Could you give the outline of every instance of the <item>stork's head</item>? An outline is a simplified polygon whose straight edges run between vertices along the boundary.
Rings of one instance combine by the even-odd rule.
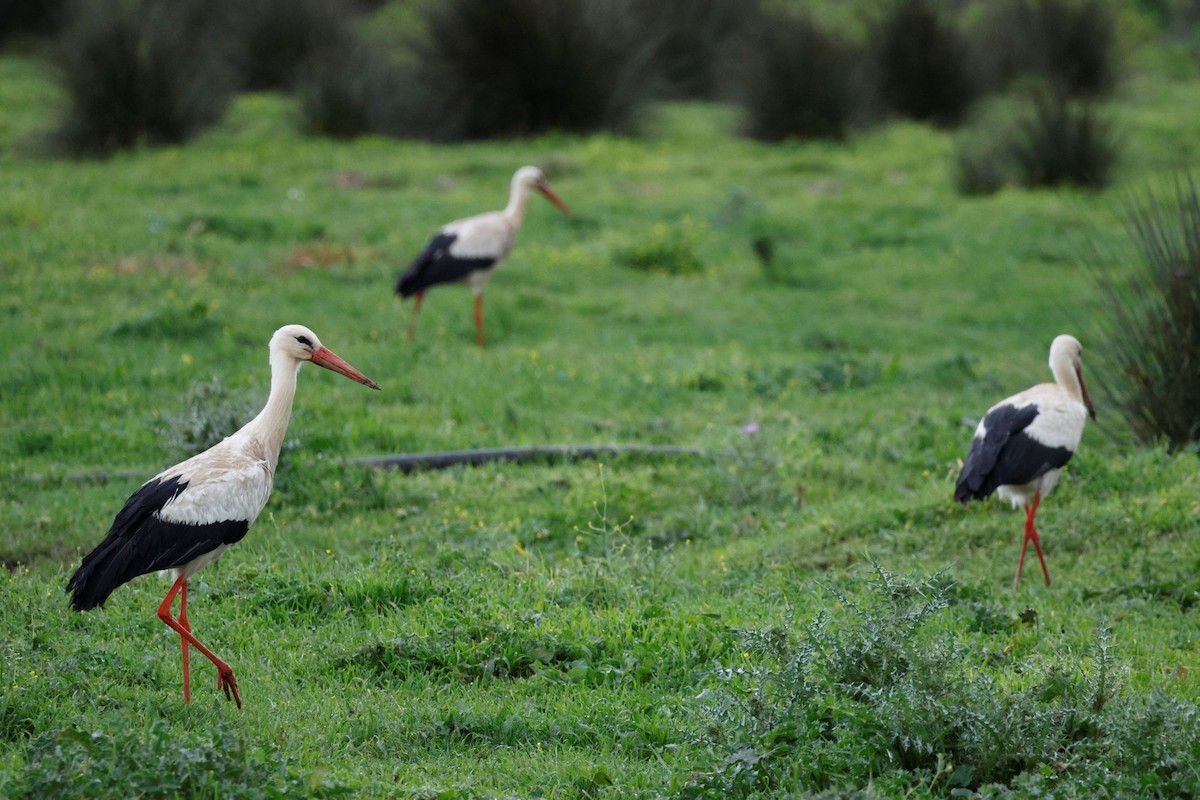
[[[275,332],[270,343],[271,362],[280,359],[288,359],[299,365],[306,360],[375,389],[381,388],[376,383],[321,344],[315,333],[305,326],[294,324],[284,326]]]
[[[527,190],[534,189],[540,192],[559,208],[563,213],[569,216],[573,215],[571,209],[552,191],[542,170],[535,166],[523,166],[514,174],[513,181],[514,186],[520,186]]]
[[[1060,375],[1072,373],[1079,386],[1082,401],[1093,419],[1097,418],[1095,410],[1082,375],[1081,363],[1082,347],[1079,341],[1075,337],[1064,334],[1056,337],[1053,342],[1050,350],[1049,365],[1057,380],[1061,384],[1065,383]]]

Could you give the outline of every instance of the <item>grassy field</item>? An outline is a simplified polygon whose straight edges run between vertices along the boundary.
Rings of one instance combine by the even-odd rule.
[[[1111,108],[1126,145],[1116,187],[1105,193],[1007,191],[977,200],[954,194],[952,135],[901,122],[839,144],[756,144],[735,138],[732,112],[703,104],[662,106],[646,139],[566,136],[455,146],[368,139],[336,144],[297,135],[290,101],[274,96],[241,97],[222,126],[190,145],[124,154],[102,162],[40,159],[29,141],[52,123],[57,91],[35,60],[0,57],[0,319],[0,426],[0,795],[7,797],[468,797],[847,796],[1188,796],[1200,790],[1198,483],[1195,454],[1132,446],[1103,403],[1062,483],[1038,514],[1054,586],[1032,571],[1012,587],[1022,518],[994,500],[962,510],[950,499],[978,415],[1000,397],[1048,378],[1047,347],[1058,332],[1078,335],[1093,378],[1104,359],[1088,342],[1104,309],[1084,262],[1093,249],[1118,270],[1135,257],[1122,223],[1122,203],[1200,157],[1200,82],[1194,72],[1145,70],[1128,81]],[[153,575],[120,589],[101,613],[72,614],[62,593],[67,577],[141,480],[189,453],[180,440],[190,425],[253,414],[267,393],[266,342],[277,326],[300,322],[384,387],[381,393],[305,368],[273,498],[245,540],[193,582],[191,617],[200,638],[234,666],[246,705],[241,712],[216,692],[211,666],[193,658],[193,702],[182,704],[178,641],[153,614],[168,584]],[[535,198],[515,252],[487,291],[488,350],[475,348],[469,291],[454,286],[429,293],[415,343],[403,341],[409,310],[390,293],[395,277],[439,223],[504,204],[509,175],[523,163],[539,163],[578,216],[569,220]],[[405,452],[556,443],[670,444],[703,449],[709,457],[641,457],[405,474],[343,464],[343,459]],[[754,256],[758,237],[775,244],[768,268]]]

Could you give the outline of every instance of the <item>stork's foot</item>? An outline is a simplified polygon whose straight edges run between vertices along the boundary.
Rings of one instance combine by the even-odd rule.
[[[236,679],[231,668],[227,664],[222,665],[218,665],[218,688],[224,691],[227,700],[231,700],[236,702],[238,708],[242,709],[242,703]]]

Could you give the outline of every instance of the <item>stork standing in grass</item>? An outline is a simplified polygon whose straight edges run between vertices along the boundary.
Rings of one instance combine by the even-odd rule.
[[[271,389],[265,408],[240,430],[209,449],[157,474],[138,489],[125,503],[103,541],[86,556],[66,586],[72,608],[80,612],[102,606],[115,589],[139,575],[171,568],[175,580],[158,610],[158,617],[180,635],[182,646],[184,701],[190,700],[189,646],[193,646],[217,666],[219,688],[241,708],[241,697],[232,669],[194,636],[187,615],[187,579],[220,556],[230,546],[242,539],[269,499],[281,446],[289,423],[299,368],[309,361],[377,390],[378,385],[322,345],[313,331],[297,324],[277,329],[270,342]],[[179,617],[170,616],[176,594],[180,596]]]
[[[991,407],[976,429],[968,455],[956,485],[954,499],[966,505],[971,499],[984,499],[996,491],[1016,507],[1025,506],[1027,510],[1023,541],[1014,586],[1020,579],[1027,546],[1032,540],[1048,587],[1050,578],[1034,520],[1041,498],[1052,490],[1063,468],[1079,446],[1087,415],[1095,419],[1095,412],[1082,376],[1080,343],[1073,336],[1061,335],[1053,339],[1048,362],[1056,382],[1040,384],[1010,397]]]
[[[467,281],[475,296],[474,317],[479,347],[485,346],[483,323],[483,291],[489,277],[508,255],[525,215],[527,199],[531,190],[538,190],[569,217],[572,211],[551,189],[542,171],[535,166],[524,166],[517,170],[512,179],[509,203],[503,211],[485,213],[452,222],[442,227],[398,280],[396,291],[403,299],[414,297],[414,305],[407,336],[412,341],[422,300],[427,289],[437,284]]]

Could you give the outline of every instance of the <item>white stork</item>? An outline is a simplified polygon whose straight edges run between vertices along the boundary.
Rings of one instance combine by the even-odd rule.
[[[157,611],[159,618],[180,635],[182,647],[184,701],[190,700],[189,643],[211,660],[218,669],[218,687],[241,708],[238,686],[230,666],[195,638],[187,617],[187,579],[242,538],[268,501],[281,446],[288,426],[300,367],[308,360],[377,390],[379,386],[324,346],[310,329],[300,325],[288,325],[276,331],[270,341],[271,389],[264,409],[240,430],[209,449],[155,475],[128,498],[102,542],[86,556],[66,586],[72,608],[81,612],[103,605],[114,589],[138,576],[170,568],[175,581]],[[178,619],[170,615],[176,594],[181,595]]]
[[[968,455],[956,484],[954,499],[965,505],[972,499],[984,499],[997,490],[1000,497],[1011,501],[1014,507],[1027,506],[1023,541],[1014,586],[1020,579],[1027,546],[1031,540],[1041,563],[1047,587],[1050,580],[1034,519],[1041,497],[1052,490],[1061,472],[1079,445],[1087,416],[1095,417],[1095,411],[1082,376],[1080,342],[1070,335],[1061,335],[1055,338],[1050,349],[1049,365],[1056,382],[1040,384],[1010,397],[991,407],[976,429]]]
[[[572,211],[551,189],[542,170],[533,166],[523,166],[512,177],[509,203],[503,211],[485,213],[451,222],[441,228],[398,280],[395,291],[403,298],[416,297],[407,335],[410,341],[414,335],[416,322],[425,291],[436,284],[468,281],[475,296],[474,316],[479,347],[485,346],[482,312],[484,288],[488,278],[507,256],[523,221],[530,190],[537,189],[569,217]]]

